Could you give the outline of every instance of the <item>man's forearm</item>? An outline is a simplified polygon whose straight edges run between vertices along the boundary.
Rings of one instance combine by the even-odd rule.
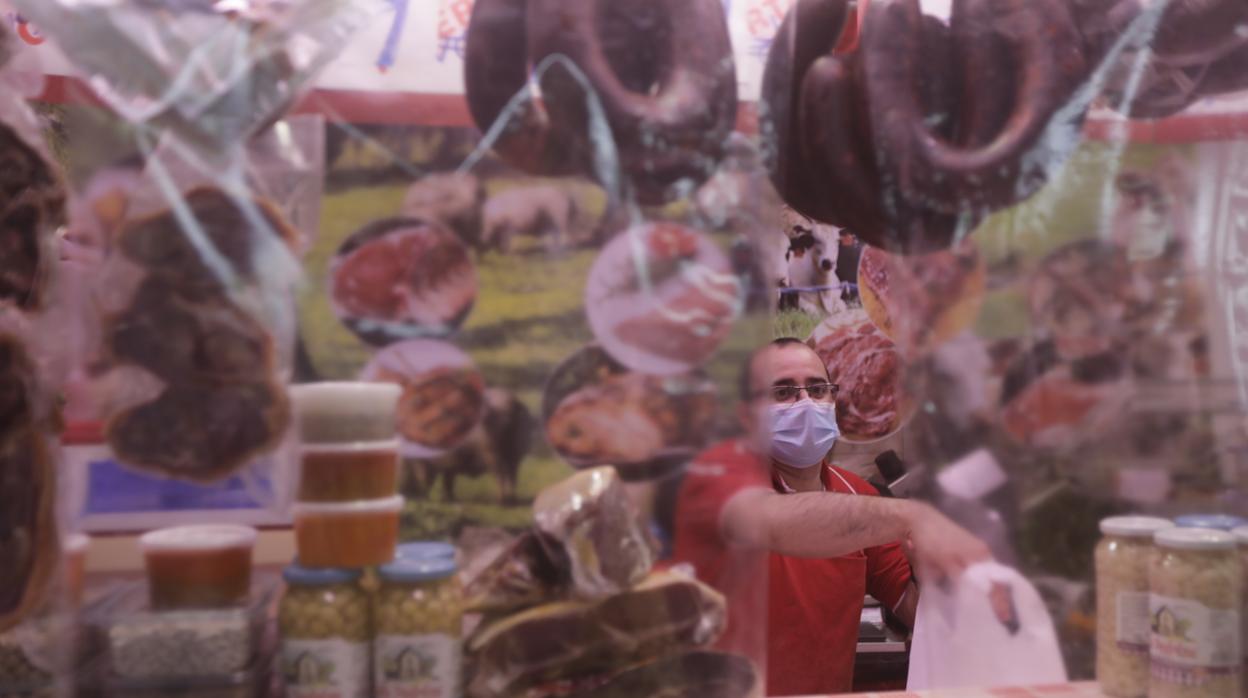
[[[904,540],[929,507],[923,504],[905,500],[827,493],[801,493],[784,495],[772,494],[760,496],[748,504],[759,507],[758,515],[764,522],[765,540],[756,541],[774,552],[796,557],[823,558],[843,556],[866,548]]]

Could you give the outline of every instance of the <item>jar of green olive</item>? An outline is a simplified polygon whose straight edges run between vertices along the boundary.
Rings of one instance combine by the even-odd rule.
[[[283,572],[287,587],[279,608],[279,626],[281,634],[280,670],[284,676],[287,698],[309,698],[330,695],[346,698],[367,698],[371,695],[369,655],[372,637],[371,610],[368,595],[359,586],[361,574],[359,570],[306,568],[292,564]]]
[[[415,695],[431,698],[453,698],[460,695],[460,667],[463,590],[456,576],[457,568],[454,558],[434,551],[432,545],[428,554],[422,554],[409,545],[404,547],[408,555],[378,569],[380,588],[374,597],[374,616],[378,620],[374,645],[374,681],[378,698],[404,698]]]

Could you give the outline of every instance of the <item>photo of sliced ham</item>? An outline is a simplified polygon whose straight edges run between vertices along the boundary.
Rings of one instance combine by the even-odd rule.
[[[729,260],[710,238],[691,228],[671,223],[650,223],[630,229],[620,234],[605,248],[591,269],[585,295],[589,320],[596,337],[611,356],[632,370],[664,375],[680,374],[706,362],[720,345],[744,307],[744,287],[732,271]]]
[[[913,401],[904,395],[901,386],[905,364],[896,344],[886,336],[859,310],[831,318],[815,330],[813,347],[827,366],[831,382],[839,386],[836,413],[842,437],[848,441],[871,441],[887,437],[898,429]]]
[[[349,238],[342,246],[330,267],[331,303],[336,314],[346,326],[371,345],[384,345],[407,337],[445,336],[461,324],[475,303],[478,290],[478,277],[467,247],[451,232],[438,224],[417,219],[399,218],[374,222]]]

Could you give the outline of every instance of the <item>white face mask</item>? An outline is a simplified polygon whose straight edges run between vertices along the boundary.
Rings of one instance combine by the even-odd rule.
[[[820,464],[841,435],[836,420],[834,403],[815,402],[807,398],[797,402],[773,404],[767,407],[767,420],[770,436],[769,448],[771,457],[794,468],[807,468]]]

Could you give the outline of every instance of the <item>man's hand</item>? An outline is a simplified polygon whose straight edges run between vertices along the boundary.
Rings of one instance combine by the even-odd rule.
[[[910,555],[919,578],[925,582],[940,582],[957,578],[966,568],[976,563],[991,559],[990,551],[986,544],[928,505],[919,505],[913,515],[910,527],[910,540],[913,545]]]

